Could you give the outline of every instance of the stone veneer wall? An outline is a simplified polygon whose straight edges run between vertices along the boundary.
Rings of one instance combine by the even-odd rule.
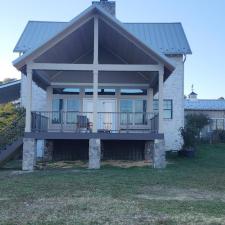
[[[179,132],[179,129],[184,126],[184,68],[183,57],[181,56],[172,56],[174,57],[169,57],[170,59],[176,67],[175,71],[174,71],[164,84],[164,99],[172,99],[173,101],[173,118],[171,119],[164,119],[164,126],[165,146],[166,150],[178,150],[181,148],[182,144],[182,139]]]

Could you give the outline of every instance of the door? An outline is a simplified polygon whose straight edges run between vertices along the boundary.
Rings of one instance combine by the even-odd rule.
[[[114,99],[99,99],[97,105],[98,103],[98,112],[97,129],[100,130],[104,131],[108,131],[112,132],[116,130],[116,100]],[[83,111],[87,113],[88,119],[89,117],[90,122],[93,122],[93,100],[91,99],[85,99],[84,102],[83,107]]]

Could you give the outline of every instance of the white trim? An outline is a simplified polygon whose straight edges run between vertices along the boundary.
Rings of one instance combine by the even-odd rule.
[[[149,84],[141,84],[143,83],[138,84],[120,83],[121,84],[109,83],[99,83],[98,86],[101,87],[122,87],[120,88],[124,87],[131,88],[135,87],[144,88],[148,88],[149,86]],[[92,87],[93,85],[93,83],[64,83],[56,82],[52,82],[51,85],[54,88],[72,87]]]
[[[151,71],[158,71],[161,69],[161,65],[149,65],[139,64],[141,65],[135,64],[128,64],[130,65],[124,64],[79,64],[51,63],[30,63],[30,68],[34,70],[53,70],[72,71],[91,71],[95,70],[104,71],[129,71],[127,72],[134,71],[139,72],[144,71],[142,72]]]

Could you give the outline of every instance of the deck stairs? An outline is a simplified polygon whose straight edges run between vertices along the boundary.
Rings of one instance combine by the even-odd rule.
[[[20,117],[13,121],[13,122],[3,129],[0,130],[0,167],[2,166],[19,153],[23,144],[24,128],[24,115],[21,115]]]

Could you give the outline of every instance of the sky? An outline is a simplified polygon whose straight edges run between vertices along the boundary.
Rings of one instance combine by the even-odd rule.
[[[194,91],[198,93],[199,98],[205,98],[209,99],[214,98],[225,97],[225,0],[116,0],[117,8],[117,18],[123,22],[181,22],[187,37],[193,53],[192,55],[188,55],[185,64],[185,89],[184,91],[186,95],[190,93],[192,84],[194,85]],[[13,50],[28,20],[66,21],[70,20],[85,9],[91,4],[91,0],[4,0],[0,0],[0,7],[0,81],[7,77],[12,77],[20,78],[20,74],[12,65],[12,61],[18,57],[18,53],[13,53]]]

